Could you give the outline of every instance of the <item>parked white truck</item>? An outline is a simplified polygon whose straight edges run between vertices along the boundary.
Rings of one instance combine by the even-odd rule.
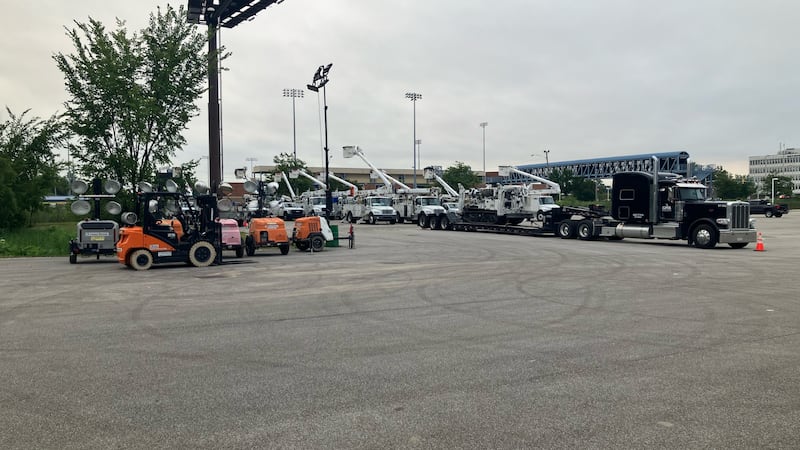
[[[375,224],[378,222],[388,222],[394,225],[397,221],[397,214],[395,210],[392,206],[393,200],[391,196],[385,195],[359,195],[354,197],[342,197],[339,199],[344,199],[344,204],[341,205],[343,214],[346,221],[350,223],[354,223],[360,220],[370,224]]]

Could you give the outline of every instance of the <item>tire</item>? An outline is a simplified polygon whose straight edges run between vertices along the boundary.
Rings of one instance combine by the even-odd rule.
[[[77,262],[77,256],[75,253],[71,253],[69,256],[69,263],[72,264],[76,264]]]
[[[290,249],[290,245],[287,243],[285,244],[281,244],[279,245],[279,249],[282,255],[286,255],[288,254]]]
[[[773,211],[771,210],[766,210],[765,213],[765,217],[770,218],[773,216]]]
[[[196,267],[206,267],[211,265],[216,258],[217,252],[213,245],[207,241],[198,241],[192,245],[189,251],[189,262]]]
[[[404,223],[404,218],[398,214],[397,219],[397,223],[402,224]]]
[[[247,256],[253,256],[255,253],[255,246],[254,241],[252,237],[248,235],[246,239],[245,244]]]
[[[323,250],[324,248],[325,243],[325,239],[321,236],[319,235],[315,235],[310,238],[310,242],[311,248],[313,252],[319,252]]]
[[[289,217],[287,213],[285,211],[283,214],[283,219],[284,221],[288,221],[289,219]]]
[[[576,230],[577,237],[581,240],[590,240],[594,239],[594,225],[591,221],[585,220],[578,223]]]
[[[309,242],[307,241],[297,241],[295,244],[298,250],[303,251],[305,251],[309,249]]]
[[[391,220],[388,222],[393,225],[397,223],[397,220],[395,219]]]
[[[701,224],[696,226],[692,232],[692,242],[695,247],[703,249],[710,249],[716,246],[717,240],[716,232],[713,227],[707,224]]]
[[[242,258],[244,255],[244,247],[242,246],[240,246],[235,249],[235,254],[237,258]]]
[[[370,213],[367,218],[367,222],[372,225],[375,225],[377,222],[373,214],[371,213]]]
[[[134,269],[139,271],[144,270],[148,270],[152,266],[153,262],[153,257],[151,252],[145,249],[138,249],[133,251],[129,257],[129,266]]]
[[[355,221],[351,212],[348,212],[346,215],[346,221],[349,223],[355,223]]]
[[[449,230],[452,228],[449,219],[446,215],[444,215],[440,217],[439,223],[440,229],[445,230]]]
[[[560,238],[565,239],[569,239],[574,238],[575,229],[574,224],[568,221],[564,221],[559,223],[557,229],[557,233]]]
[[[544,222],[545,215],[544,211],[540,210],[536,213],[536,220],[539,222]]]
[[[430,226],[430,221],[428,216],[423,213],[419,213],[417,223],[420,228],[429,228]]]
[[[775,212],[774,215],[774,217],[778,218],[782,217],[783,214],[780,212]]]
[[[728,244],[731,248],[738,249],[744,248],[749,244],[745,242],[746,243],[730,243]]]

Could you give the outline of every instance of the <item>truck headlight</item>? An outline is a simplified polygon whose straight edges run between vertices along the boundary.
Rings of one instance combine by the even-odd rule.
[[[727,227],[730,223],[729,219],[725,218],[717,218],[716,221],[717,224],[723,227]]]
[[[751,218],[750,220],[749,218],[749,228],[754,229],[756,228],[756,220]]]

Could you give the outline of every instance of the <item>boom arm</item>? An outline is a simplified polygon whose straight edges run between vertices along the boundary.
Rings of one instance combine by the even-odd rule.
[[[298,170],[298,174],[307,178],[313,182],[321,187],[326,188],[326,183],[325,183],[310,175],[303,170]]]
[[[343,184],[344,184],[352,189],[353,193],[354,196],[358,191],[358,187],[355,185],[339,177],[334,174],[329,172],[328,177]]]
[[[387,173],[385,171],[381,171],[388,179],[395,183],[399,185],[402,189],[411,190],[411,188],[398,180],[392,177]]]
[[[291,196],[292,200],[294,200],[296,196],[294,191],[290,183],[289,179],[284,172],[281,172],[281,175],[286,184]]]
[[[424,173],[426,179],[430,177],[434,178],[448,193],[450,195],[455,198],[459,197],[459,193],[454,189],[442,178],[438,175],[432,166],[430,167],[426,167]]]
[[[364,155],[362,150],[357,146],[343,146],[344,154],[344,158],[349,158],[355,155],[361,158],[382,180],[389,191],[389,192],[393,192],[393,186],[390,180],[386,177],[384,173],[371,163]]]
[[[551,193],[561,194],[560,184],[537,176],[517,169],[513,167],[509,166],[500,166],[499,169],[500,175],[507,174],[503,176],[508,176],[508,174],[513,173],[530,178],[545,184],[551,187]]]

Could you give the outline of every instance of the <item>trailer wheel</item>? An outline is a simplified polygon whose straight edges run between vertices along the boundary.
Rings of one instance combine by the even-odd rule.
[[[558,226],[557,230],[558,236],[563,239],[567,239],[574,238],[574,233],[575,231],[573,223],[569,221],[562,221]]]
[[[316,235],[310,238],[310,242],[311,248],[313,252],[319,252],[323,250],[324,248],[325,240],[322,236],[318,235]]]
[[[216,250],[210,242],[206,241],[198,241],[192,245],[189,251],[189,260],[192,265],[196,267],[206,267],[211,265],[216,257]]]
[[[419,227],[423,228],[427,228],[430,226],[430,222],[428,216],[423,213],[419,213],[417,223]]]
[[[445,215],[441,215],[440,218],[439,223],[440,229],[445,230],[449,230],[451,229],[451,225],[449,221],[449,218]]]
[[[281,244],[279,245],[279,249],[282,255],[286,255],[288,254],[290,249],[290,244],[288,243],[284,243],[286,244]]]
[[[143,249],[138,249],[133,251],[129,257],[129,261],[130,267],[136,270],[148,270],[152,266],[153,262],[153,257],[149,250]]]
[[[69,260],[70,264],[76,264],[77,262],[77,256],[75,253],[71,253],[69,256]]]
[[[717,242],[717,239],[715,231],[709,224],[700,224],[693,229],[692,236],[692,240],[695,247],[705,249],[709,249],[715,247]]]
[[[247,256],[253,256],[255,253],[255,246],[254,241],[252,236],[249,235],[246,237],[245,244]]]
[[[594,225],[591,221],[585,220],[578,223],[576,232],[577,236],[580,240],[592,240],[594,237]]]

